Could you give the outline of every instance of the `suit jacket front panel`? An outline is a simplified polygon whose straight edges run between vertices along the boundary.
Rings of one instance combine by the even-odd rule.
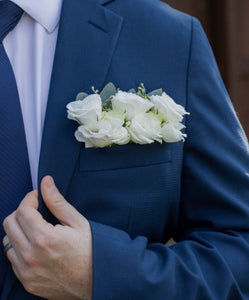
[[[143,21],[138,22],[135,15],[119,4],[114,7],[99,7],[89,0],[88,13],[82,10],[81,19],[73,22],[69,18],[73,6],[68,2],[64,2],[64,17],[61,22],[46,119],[40,163],[39,181],[46,174],[52,175],[59,189],[78,210],[90,219],[126,230],[133,236],[140,235],[146,236],[152,241],[165,242],[175,232],[178,219],[180,192],[182,152],[183,143],[167,145],[128,145],[106,149],[85,149],[75,140],[74,133],[77,127],[76,123],[66,119],[66,104],[74,98],[77,93],[83,90],[88,91],[93,84],[99,90],[107,83],[112,81],[116,86],[124,90],[135,88],[143,81],[148,91],[161,87],[178,103],[184,106],[186,101],[186,88],[188,59],[190,48],[190,19],[182,16],[182,22],[175,22],[172,11],[165,20],[169,28],[174,21],[176,35],[170,30],[166,33],[157,19],[151,20],[147,7],[143,9]],[[82,32],[77,40],[72,40],[71,31],[76,33],[80,25]],[[41,201],[40,209],[46,217],[47,211]],[[164,15],[161,5],[155,7],[157,12]],[[72,58],[65,56],[69,51],[75,53]],[[78,4],[77,10],[81,9],[81,1],[77,0]],[[64,76],[62,70],[67,71]],[[70,20],[72,24],[68,26]]]
[[[91,220],[116,227],[126,231],[133,237],[140,235],[146,236],[150,242],[165,242],[175,233],[177,225],[180,200],[181,168],[183,143],[161,145],[156,143],[152,145],[132,145],[116,146],[104,149],[81,149],[75,169],[66,197],[76,208]],[[166,26],[162,28],[156,19],[152,21],[146,8],[144,8],[144,22],[137,22],[136,15],[124,10],[114,12],[122,14],[123,20],[121,31],[109,68],[105,83],[112,82],[118,87],[125,90],[138,87],[142,81],[148,91],[161,87],[178,103],[185,106],[188,59],[190,48],[190,20],[183,18],[182,23],[174,23],[175,32],[179,33],[176,37],[172,30],[165,32],[163,28],[171,26],[174,17],[169,14],[165,20]],[[161,13],[160,6],[157,11]]]

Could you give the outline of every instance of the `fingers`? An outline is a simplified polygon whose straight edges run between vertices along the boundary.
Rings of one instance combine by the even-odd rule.
[[[19,273],[20,266],[24,266],[23,258],[30,250],[30,244],[26,236],[22,230],[21,229],[17,221],[16,220],[16,212],[14,212],[4,220],[4,226],[5,232],[8,234],[4,237],[3,242],[4,247],[6,244],[11,243],[12,247],[11,248],[7,250],[6,255],[12,266],[12,268],[15,274],[19,280],[21,280],[20,271]]]
[[[84,218],[74,207],[67,202],[58,190],[56,186],[55,185],[53,178],[49,176],[45,176],[47,177],[44,177],[41,183],[41,190],[44,202],[52,214],[64,225],[66,225],[72,227],[77,227],[82,226],[82,221],[83,223]]]
[[[48,223],[42,218],[41,214],[37,211],[38,205],[38,195],[36,191],[27,194],[20,204],[16,211],[14,212],[5,219],[3,223],[3,226],[8,238],[12,244],[15,251],[17,257],[22,260],[31,249],[41,243],[41,240],[50,233],[50,229],[53,228],[53,225]]]
[[[36,262],[44,249],[47,250],[47,232],[49,235],[48,228],[53,228],[53,225],[46,222],[38,211],[38,194],[36,190],[27,194],[20,204],[16,211],[11,214],[4,220],[3,225],[6,235],[3,240],[3,244],[4,246],[10,242],[13,246],[5,253],[10,262],[14,272],[18,279],[24,284],[29,282],[29,278],[31,278],[32,272],[32,266],[36,264]]]
[[[29,241],[33,241],[36,238],[37,234],[45,232],[49,230],[53,226],[45,221],[40,213],[37,211],[38,207],[38,195],[37,191],[33,191],[33,192],[28,193],[21,203],[16,211],[16,219],[21,229],[27,237]]]
[[[28,248],[28,246],[29,242],[27,237],[21,229],[16,219],[16,212],[14,212],[6,218],[3,223],[3,226],[5,231],[7,235],[9,240],[13,246],[14,247],[17,249],[22,249],[22,251],[26,251]]]

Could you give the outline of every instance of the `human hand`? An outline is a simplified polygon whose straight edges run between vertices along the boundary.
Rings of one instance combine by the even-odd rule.
[[[54,226],[46,221],[38,211],[38,195],[37,191],[33,191],[26,195],[16,211],[15,211],[4,220],[3,224],[6,234],[3,240],[4,246],[10,241],[13,247],[8,250],[7,255],[15,274],[21,282],[26,290],[30,293],[49,300],[75,300],[79,299],[86,300],[90,300],[92,292],[92,237],[89,222],[72,206],[65,200],[56,187],[53,180],[50,176],[45,176],[41,183],[41,190],[44,201],[49,210],[61,223]]]

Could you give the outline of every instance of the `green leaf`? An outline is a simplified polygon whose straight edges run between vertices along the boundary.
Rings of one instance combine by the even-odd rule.
[[[82,92],[78,94],[77,93],[76,100],[76,101],[80,100],[84,100],[88,95],[87,93]]]
[[[154,90],[147,95],[149,96],[162,96],[163,92],[162,88]]]
[[[105,102],[106,101],[110,98],[110,97],[115,95],[116,93],[116,89],[115,85],[111,82],[107,84],[103,89],[100,94],[101,99],[104,104]]]
[[[136,94],[136,90],[133,88],[129,90],[128,93],[131,93]]]

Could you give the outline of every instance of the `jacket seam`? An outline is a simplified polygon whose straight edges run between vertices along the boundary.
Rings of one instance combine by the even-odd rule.
[[[185,88],[186,92],[185,97],[186,100],[185,105],[186,111],[188,111],[189,89],[189,81],[190,67],[192,54],[193,42],[193,27],[194,17],[191,17],[191,28],[189,44],[189,49],[187,65],[186,76],[186,84]],[[176,231],[173,235],[173,237],[176,237],[179,232],[179,223],[180,213],[182,201],[182,185],[183,171],[184,157],[184,153],[186,142],[185,142],[183,146],[183,155],[181,165],[181,181],[180,183],[181,189],[179,197],[180,197],[180,202],[178,214],[178,218]],[[185,122],[186,128],[186,132],[187,134],[189,120],[187,117]]]

